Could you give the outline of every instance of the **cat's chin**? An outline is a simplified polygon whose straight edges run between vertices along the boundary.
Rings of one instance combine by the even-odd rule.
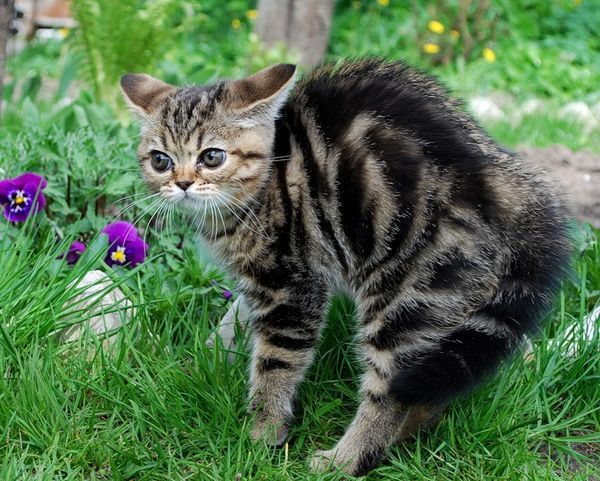
[[[177,205],[177,206],[189,212],[202,212],[206,210],[209,211],[216,208],[220,210],[223,206],[222,202],[218,199],[207,196],[203,196],[200,198],[188,197],[184,197],[173,202]]]
[[[191,211],[202,211],[208,208],[209,202],[207,199],[196,199],[189,197],[184,197],[176,202],[177,205],[186,210]]]

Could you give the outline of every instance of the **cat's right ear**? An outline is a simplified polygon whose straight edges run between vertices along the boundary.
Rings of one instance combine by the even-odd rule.
[[[152,113],[160,101],[175,91],[176,87],[170,85],[148,75],[144,74],[128,74],[121,77],[120,83],[124,98],[129,107],[135,112],[144,117]]]

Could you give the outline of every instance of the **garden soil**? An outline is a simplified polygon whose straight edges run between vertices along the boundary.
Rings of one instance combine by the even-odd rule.
[[[593,223],[596,227],[600,227],[600,155],[585,150],[574,152],[561,144],[543,148],[527,147],[521,147],[517,149],[523,156],[549,172],[562,186],[574,214],[578,220]]]

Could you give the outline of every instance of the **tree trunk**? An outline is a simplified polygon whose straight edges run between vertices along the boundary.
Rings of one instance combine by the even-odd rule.
[[[305,66],[313,66],[323,61],[326,53],[335,0],[258,0],[258,14],[256,26],[256,32],[260,38],[269,48],[279,43],[284,43],[289,49],[299,52],[301,56],[300,63]]]
[[[8,39],[10,34],[10,27],[13,16],[13,0],[0,0],[0,118],[2,114],[3,86],[5,70],[5,63],[7,52]]]

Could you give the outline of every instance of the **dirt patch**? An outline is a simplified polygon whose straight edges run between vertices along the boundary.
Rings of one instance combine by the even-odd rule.
[[[600,228],[600,155],[587,151],[574,152],[565,146],[558,145],[544,148],[524,147],[517,148],[522,155],[548,171],[557,179],[567,194],[567,198],[571,205],[573,213],[579,221],[589,222]]]
[[[582,458],[576,458],[572,456],[564,455],[562,457],[556,449],[550,450],[548,445],[542,445],[538,451],[541,459],[544,460],[548,457],[558,465],[562,464],[568,472],[574,474],[584,472],[589,472],[589,481],[600,481],[596,474],[600,464],[600,452],[598,446],[594,444],[573,442],[569,445],[573,450],[579,454]],[[565,474],[560,469],[556,469],[557,474],[561,476]]]

